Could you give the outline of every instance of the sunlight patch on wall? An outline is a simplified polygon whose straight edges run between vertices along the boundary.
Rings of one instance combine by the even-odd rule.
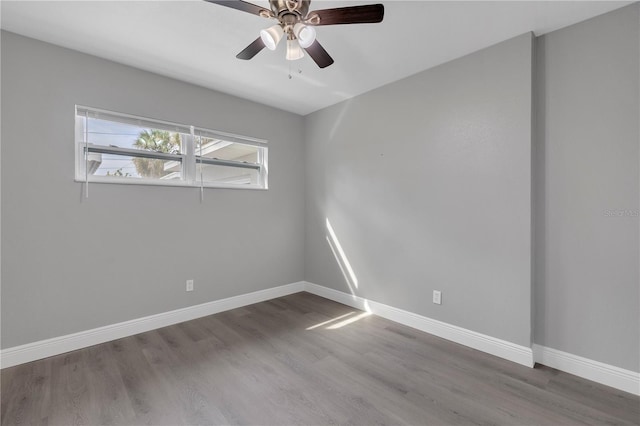
[[[352,287],[358,288],[358,281],[354,271],[344,251],[328,218],[326,218],[326,226],[328,233],[326,237],[330,247],[343,274],[350,288],[352,294],[354,294],[354,288]]]

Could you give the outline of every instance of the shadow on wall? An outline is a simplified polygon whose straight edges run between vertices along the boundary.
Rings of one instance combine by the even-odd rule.
[[[333,140],[336,133],[338,129],[341,125],[353,101],[353,97],[342,102],[342,106],[339,113],[338,117],[333,120],[333,125],[330,132],[329,136],[329,140]]]

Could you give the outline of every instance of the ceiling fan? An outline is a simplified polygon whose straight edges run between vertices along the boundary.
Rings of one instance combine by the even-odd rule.
[[[278,23],[266,29],[260,30],[260,36],[237,55],[238,59],[249,60],[265,48],[273,51],[285,35],[287,45],[286,60],[296,60],[304,57],[303,48],[320,68],[324,68],[335,62],[332,58],[316,39],[315,26],[327,25],[373,23],[378,23],[382,21],[384,16],[384,6],[380,4],[353,6],[309,11],[311,0],[269,0],[271,10],[240,0],[204,0],[206,1],[270,19],[276,19]]]

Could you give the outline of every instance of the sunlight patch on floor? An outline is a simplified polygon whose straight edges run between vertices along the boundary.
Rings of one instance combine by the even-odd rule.
[[[331,330],[338,329],[367,317],[371,315],[371,313],[369,312],[363,312],[360,314],[331,325],[326,328],[326,329]]]
[[[355,313],[355,311],[353,311],[348,313],[331,319],[306,328],[306,330],[312,330],[323,326],[329,324],[333,322],[347,317]]]

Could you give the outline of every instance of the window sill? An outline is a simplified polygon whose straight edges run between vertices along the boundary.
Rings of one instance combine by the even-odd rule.
[[[177,182],[167,181],[163,182],[138,179],[130,179],[122,178],[124,179],[111,178],[108,180],[88,180],[89,184],[107,184],[126,185],[149,186],[178,187],[200,189],[201,187],[199,184],[189,184],[185,182]],[[267,191],[269,187],[265,188],[255,185],[222,184],[204,184],[202,187],[206,189],[224,189],[247,190],[256,190]],[[85,183],[84,179],[75,178],[73,182],[80,183]]]

